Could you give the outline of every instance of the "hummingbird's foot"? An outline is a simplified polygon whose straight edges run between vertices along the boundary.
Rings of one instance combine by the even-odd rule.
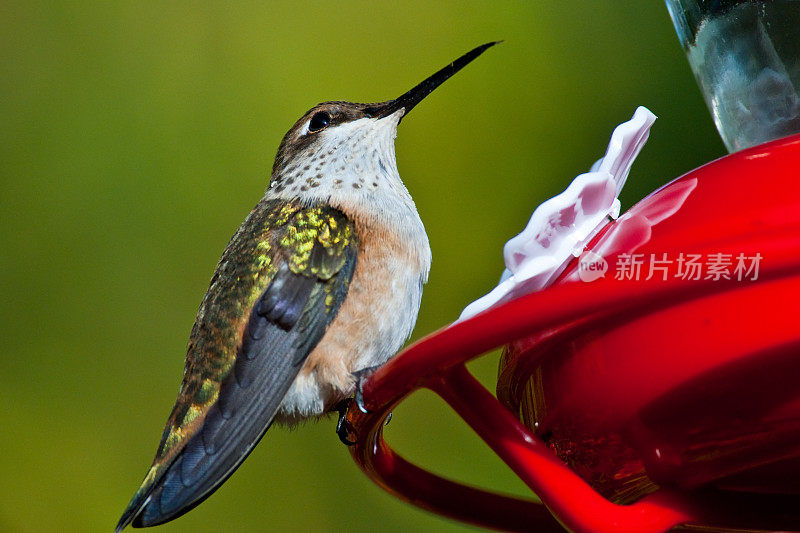
[[[335,431],[344,445],[351,446],[357,443],[350,438],[356,436],[355,430],[347,420],[347,413],[353,401],[360,411],[365,414],[369,413],[364,403],[363,394],[363,384],[380,366],[373,366],[352,373],[356,381],[355,393],[353,398],[346,398],[338,403],[334,408],[338,413],[339,417]],[[391,411],[384,422],[384,426],[388,424],[392,417]]]
[[[357,442],[349,438],[355,434],[354,427],[347,421],[346,416],[349,406],[353,400],[350,398],[346,398],[337,404],[335,408],[338,413],[338,419],[336,428],[336,432],[341,442],[347,446],[352,446]]]

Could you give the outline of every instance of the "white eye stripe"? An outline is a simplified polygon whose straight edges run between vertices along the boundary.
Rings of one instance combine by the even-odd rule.
[[[301,136],[307,134],[309,130],[310,120],[311,122],[310,118],[303,126],[300,131],[299,133]]]

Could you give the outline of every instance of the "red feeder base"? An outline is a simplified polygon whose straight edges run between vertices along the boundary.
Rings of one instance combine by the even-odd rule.
[[[502,305],[440,331],[414,344],[371,377],[363,388],[367,414],[351,409],[347,416],[357,436],[352,456],[369,476],[388,491],[423,508],[478,525],[505,530],[561,530],[556,520],[572,531],[659,532],[678,526],[708,530],[800,530],[800,325],[800,135],[724,157],[687,174],[649,196],[603,230],[588,246],[611,265],[606,277],[586,284],[577,279],[578,261],[573,261],[553,286]],[[419,469],[395,454],[382,438],[383,419],[406,395],[423,386],[439,394],[539,496],[545,506],[464,486]],[[498,401],[467,372],[463,363],[499,346],[507,346],[498,381]],[[708,271],[688,280],[663,266],[691,255],[719,264],[718,254],[731,259],[727,280]],[[758,274],[733,271],[738,257],[758,258]],[[619,267],[633,258],[641,259],[639,280]]]

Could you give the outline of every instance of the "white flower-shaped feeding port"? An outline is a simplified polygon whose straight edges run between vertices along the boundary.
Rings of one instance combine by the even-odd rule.
[[[507,242],[504,247],[505,269],[497,286],[489,293],[468,305],[459,317],[459,321],[469,318],[498,304],[544,288],[552,283],[572,258],[580,256],[586,245],[606,223],[609,218],[616,219],[620,211],[619,195],[624,185],[633,162],[648,139],[649,131],[657,116],[644,107],[638,107],[631,120],[619,125],[613,132],[605,156],[594,164],[588,173],[577,176],[565,191],[539,205],[533,213],[527,226],[521,233]]]

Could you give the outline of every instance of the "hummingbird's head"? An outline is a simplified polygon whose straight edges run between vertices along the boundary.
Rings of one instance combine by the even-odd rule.
[[[339,101],[321,103],[311,109],[296,122],[283,138],[274,163],[268,194],[284,198],[310,200],[319,199],[327,202],[336,197],[369,195],[379,190],[389,190],[411,198],[400,180],[395,161],[394,140],[399,122],[416,105],[442,83],[496,43],[492,42],[473,49],[422,82],[398,98],[380,103],[354,103]]]

